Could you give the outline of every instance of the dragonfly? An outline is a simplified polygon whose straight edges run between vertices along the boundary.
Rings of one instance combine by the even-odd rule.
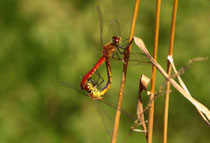
[[[121,36],[120,29],[120,25],[118,21],[113,19],[110,23],[110,27],[109,27],[107,39],[110,39],[110,42],[107,42],[107,44],[103,44],[102,36],[103,34],[103,20],[100,8],[98,7],[97,6],[98,17],[99,15],[100,27],[100,41],[102,49],[102,55],[98,61],[88,73],[84,75],[84,76],[81,81],[80,85],[80,89],[75,85],[71,83],[67,82],[62,82],[63,85],[69,87],[74,90],[78,93],[89,97],[93,100],[97,100],[96,102],[94,101],[94,103],[101,102],[107,105],[115,110],[118,110],[117,106],[112,102],[108,101],[110,99],[108,98],[104,99],[104,96],[108,97],[109,95],[107,93],[111,86],[112,82],[112,78],[111,65],[110,63],[111,59],[121,61],[119,62],[124,63],[122,56],[127,48],[132,42],[133,41],[128,41],[128,39],[123,40]],[[104,81],[104,77],[102,77],[98,70],[104,62],[106,65],[107,77],[108,79],[105,85],[101,87],[101,85]],[[130,115],[126,112],[122,110],[120,111],[127,117],[133,121],[137,119],[132,115]],[[142,63],[147,63],[146,61],[132,60]],[[96,76],[97,80],[94,79],[94,76]]]
[[[112,42],[105,45],[102,52],[103,54],[102,56],[96,64],[83,78],[81,82],[81,89],[87,91],[89,95],[93,100],[98,99],[100,100],[104,98],[102,97],[109,89],[111,85],[112,81],[112,75],[111,71],[110,58],[113,54],[113,52],[117,52],[115,51],[119,48],[118,45],[120,43],[120,39],[122,39],[118,36],[113,36],[113,38]],[[107,73],[108,77],[108,80],[106,84],[102,89],[98,89],[98,87],[101,83],[97,84],[99,83],[93,84],[91,77],[96,71],[97,73],[97,74],[104,82],[104,80],[100,75],[100,74],[97,69],[105,62],[106,64]]]
[[[112,35],[112,39],[111,42],[107,43],[108,44],[103,45],[102,37],[103,33],[103,20],[100,8],[101,7],[97,7],[98,14],[100,22],[100,34],[101,44],[103,47],[102,52],[102,56],[92,69],[86,74],[85,75],[81,81],[81,89],[87,91],[90,98],[91,98],[94,100],[99,99],[97,100],[102,100],[103,98],[103,94],[104,96],[111,86],[112,82],[112,75],[111,70],[110,59],[111,57],[122,61],[119,55],[122,55],[127,47],[131,44],[132,41],[127,43],[127,40],[122,41],[122,38],[121,38],[119,33],[118,32],[119,35]],[[106,85],[101,89],[98,88],[98,86],[102,83],[97,84],[93,84],[93,82],[91,78],[92,76],[104,62],[106,63],[106,67],[108,78]],[[116,20],[114,20],[110,23],[114,25],[119,25],[119,22]],[[97,75],[101,78],[100,74],[97,71]],[[114,27],[117,28],[121,28],[118,26]]]

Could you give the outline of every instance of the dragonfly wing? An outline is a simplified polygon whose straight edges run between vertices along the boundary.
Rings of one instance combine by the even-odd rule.
[[[117,104],[113,103],[109,98],[110,97],[107,97],[103,100],[94,100],[93,103],[94,103],[96,108],[98,112],[104,127],[107,134],[110,138],[112,136],[112,132],[114,123],[114,115],[117,109]],[[63,81],[61,81],[60,84],[62,84],[64,86],[69,87],[77,92],[78,92],[83,95],[88,96],[88,95],[83,93],[79,88],[78,90],[78,86],[76,86],[72,83],[67,82]],[[129,114],[122,109],[120,110],[122,114],[123,115],[127,118],[125,119],[130,119],[128,120],[132,122],[137,119],[136,118],[135,116]]]
[[[101,104],[100,100],[96,100],[93,102],[98,112],[104,127],[106,131],[107,135],[111,137],[112,136],[113,122],[112,118],[104,111],[103,110],[103,105],[107,106],[105,105],[107,105],[112,107],[113,108],[111,105],[103,103],[103,101]],[[60,84],[64,86],[69,87],[79,93],[83,95],[88,96],[88,95],[84,93],[79,89],[72,83],[64,81],[61,81]]]
[[[112,135],[112,133],[114,122],[113,118],[104,111],[102,106],[101,102],[94,102],[97,110],[98,112],[104,127],[108,136],[111,137]]]
[[[135,66],[136,65],[140,65],[151,64],[151,63],[147,58],[145,54],[141,53],[131,53],[130,56],[129,61],[129,65],[131,62],[131,65]]]
[[[103,41],[103,18],[101,10],[99,6],[97,6],[97,12],[99,17],[100,27],[100,44],[102,48],[104,44]]]
[[[129,62],[129,66],[133,66],[142,65],[149,64],[151,63],[144,54],[140,53],[131,53],[130,55]],[[122,64],[124,63],[123,58],[123,56],[118,56],[117,58],[116,53],[111,59],[111,65],[115,63],[122,63]]]
[[[70,87],[69,88],[74,90],[80,94],[85,96],[89,96],[88,95],[81,91],[83,90],[77,88],[80,86],[77,87],[75,84],[68,82],[64,81],[60,81],[60,84],[66,87]]]
[[[111,41],[113,36],[121,36],[120,24],[118,20],[112,20],[111,19],[109,28],[108,33],[106,39],[106,43],[110,42]]]

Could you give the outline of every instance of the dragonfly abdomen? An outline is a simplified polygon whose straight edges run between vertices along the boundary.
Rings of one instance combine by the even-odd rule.
[[[96,64],[83,78],[81,82],[81,89],[85,89],[87,87],[85,87],[88,80],[88,79],[92,78],[91,77],[100,66],[101,64],[105,62],[105,58],[102,56]]]

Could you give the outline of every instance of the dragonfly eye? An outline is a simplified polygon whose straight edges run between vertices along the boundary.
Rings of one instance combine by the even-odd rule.
[[[112,38],[112,42],[115,44],[117,44],[117,45],[121,43],[122,40],[121,37],[117,36],[113,36]]]

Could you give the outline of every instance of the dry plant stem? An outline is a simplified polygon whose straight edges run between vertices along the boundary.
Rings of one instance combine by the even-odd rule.
[[[120,118],[121,110],[122,101],[123,97],[124,88],[126,76],[127,69],[129,57],[131,49],[131,44],[130,44],[128,49],[125,54],[124,58],[125,64],[123,66],[123,72],[122,79],[121,83],[119,96],[118,99],[118,103],[117,108],[118,110],[116,111],[115,120],[113,131],[112,139],[112,143],[116,143],[118,130]],[[136,0],[135,5],[134,13],[133,16],[133,20],[132,22],[130,35],[129,40],[130,41],[132,40],[134,33],[135,26],[137,18],[137,16],[139,8],[140,0]]]
[[[185,71],[190,68],[191,64],[193,64],[195,62],[201,61],[205,61],[209,59],[206,57],[198,57],[196,58],[190,59],[184,66],[180,68],[177,72],[170,76],[170,78],[174,79],[179,76],[183,74],[184,74]],[[132,132],[133,130],[134,132],[135,128],[139,126],[140,124],[143,128],[143,130],[140,130],[145,133],[147,132],[146,127],[144,130],[144,125],[142,124],[144,124],[141,119],[138,118],[138,119],[134,121],[134,125],[132,126],[131,127],[131,128],[124,142],[125,143],[126,143],[128,138]],[[161,96],[163,96],[161,95],[166,93],[161,90],[165,87],[166,87],[166,85],[168,81],[166,80],[159,88],[157,92],[155,92],[155,95],[153,99],[154,100]],[[150,107],[150,103],[153,101],[150,101],[146,107],[145,108],[144,110],[142,106],[140,107],[142,107],[141,112],[139,109],[139,113],[136,114],[139,116],[145,115],[144,114]],[[138,91],[140,92],[144,89],[140,88],[142,90]],[[145,89],[147,89],[146,87]],[[170,90],[169,92],[171,92]]]
[[[163,135],[163,143],[167,143],[167,132],[168,122],[168,118],[169,102],[170,86],[170,82],[167,82],[166,89],[165,101],[164,112],[164,118]],[[177,8],[178,4],[178,0],[174,0],[173,9],[172,21],[171,26],[171,31],[170,40],[169,51],[168,56],[172,56],[173,54],[173,50],[174,38],[175,28],[176,20]],[[170,77],[171,71],[171,65],[169,61],[168,60],[167,67],[167,73]]]
[[[198,105],[196,107],[196,108],[199,113],[202,117],[208,124],[209,126],[210,124],[209,120],[210,122],[210,112],[209,112],[207,108],[207,112],[205,110],[206,113],[203,114],[201,110],[199,108],[201,107],[197,107]],[[187,92],[188,96],[192,96],[191,95],[189,91],[179,75],[177,76],[178,80],[178,81],[182,88]],[[177,71],[172,57],[168,56],[168,60],[169,60],[173,69],[176,75],[177,74],[179,73]],[[206,118],[204,114],[205,114],[209,117]],[[207,113],[208,111],[209,113]]]
[[[138,96],[137,111],[137,120],[134,121],[134,125],[132,126],[131,127],[129,133],[126,138],[124,142],[125,143],[126,143],[128,138],[132,132],[133,131],[144,132],[145,136],[146,139],[147,135],[147,131],[146,122],[144,118],[144,113],[143,104],[141,96],[143,90],[145,90],[147,93],[147,88],[150,81],[150,79],[144,75],[141,75],[139,83],[139,91]],[[140,124],[143,130],[135,129],[138,125],[139,126]]]
[[[156,3],[156,11],[155,28],[154,44],[153,53],[153,57],[156,61],[157,59],[157,52],[158,46],[159,30],[159,24],[160,14],[161,0],[157,0]],[[148,139],[147,137],[148,143],[152,143],[153,128],[154,112],[154,101],[152,101],[151,104],[151,106],[149,110],[148,125]],[[151,101],[154,97],[155,85],[156,69],[154,65],[152,67],[152,73],[151,88],[151,92],[150,99]]]
[[[188,100],[199,110],[199,112],[204,120],[209,126],[210,124],[210,113],[209,109],[202,104],[191,96],[188,91],[187,91],[183,85],[184,85],[182,81],[182,85],[181,82],[180,85],[166,73],[162,67],[152,58],[145,46],[143,41],[140,38],[134,37],[134,40],[136,44],[140,49],[147,57],[150,61],[159,71],[171,84],[174,88],[175,88]],[[180,80],[178,81],[180,82]]]
[[[147,88],[150,81],[150,79],[144,75],[141,75],[139,83],[139,90],[138,97],[137,112],[137,116],[139,120],[142,125],[142,129],[145,131],[144,134],[147,139],[147,131],[146,122],[145,122],[143,110],[144,110],[143,108],[143,104],[141,96],[142,91],[145,90],[147,93]]]

